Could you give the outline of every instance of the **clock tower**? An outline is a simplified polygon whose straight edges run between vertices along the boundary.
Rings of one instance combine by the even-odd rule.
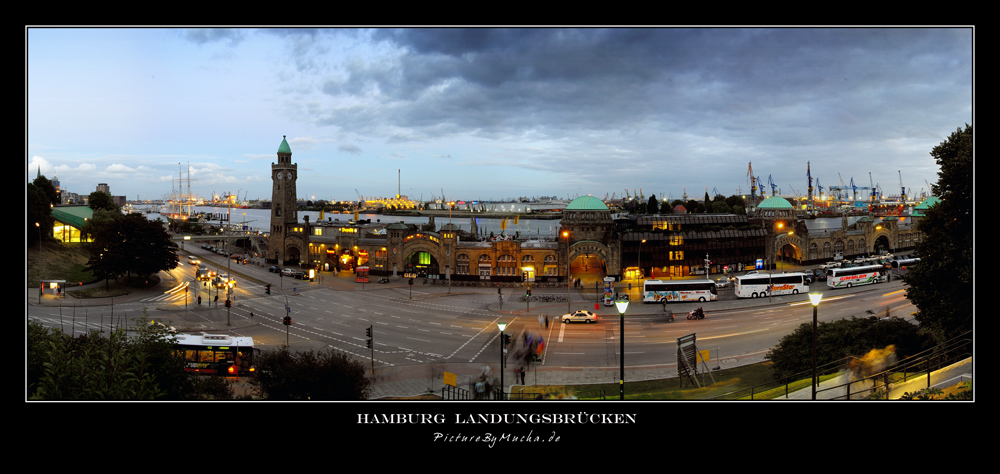
[[[308,244],[305,229],[305,225],[298,222],[297,213],[296,183],[297,175],[297,165],[290,162],[292,153],[284,136],[277,152],[278,162],[272,164],[272,195],[269,244],[269,257],[276,260],[278,264],[298,263],[301,259],[302,250],[307,249]]]

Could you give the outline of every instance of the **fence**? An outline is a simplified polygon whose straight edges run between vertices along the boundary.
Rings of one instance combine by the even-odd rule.
[[[972,336],[969,332],[942,344],[896,362],[890,367],[876,373],[860,376],[844,369],[851,366],[858,358],[848,357],[816,368],[818,376],[840,373],[839,377],[817,389],[816,399],[831,400],[888,399],[893,388],[900,386],[918,377],[927,377],[928,387],[931,382],[930,376],[931,372],[972,357]],[[715,400],[737,400],[786,399],[801,388],[803,381],[811,382],[812,371],[805,371],[771,383],[758,385],[750,388],[717,396]],[[782,393],[775,397],[775,391]]]

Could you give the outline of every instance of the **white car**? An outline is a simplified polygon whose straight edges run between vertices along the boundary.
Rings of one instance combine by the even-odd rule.
[[[561,317],[562,323],[568,323],[574,321],[582,321],[588,323],[597,322],[597,317],[595,313],[588,311],[584,310],[580,310],[572,313],[565,314]]]
[[[729,286],[729,279],[725,277],[721,277],[714,281],[716,282],[715,283],[717,288],[725,288]]]
[[[194,256],[189,256],[188,258],[189,264],[196,265],[200,264],[201,263],[200,259]]]

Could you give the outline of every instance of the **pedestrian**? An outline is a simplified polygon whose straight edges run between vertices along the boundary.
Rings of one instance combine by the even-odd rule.
[[[525,370],[524,366],[520,366],[519,371],[520,372],[521,384],[524,385],[525,383]]]
[[[253,312],[250,312],[250,316],[252,320],[254,316]]]
[[[547,314],[545,316],[545,328],[547,329],[549,326],[549,318]]]
[[[538,316],[539,326],[542,327],[543,327],[543,317],[540,313]]]

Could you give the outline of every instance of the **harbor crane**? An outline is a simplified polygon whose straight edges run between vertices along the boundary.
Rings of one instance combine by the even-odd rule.
[[[901,196],[900,201],[905,204],[906,200],[906,190],[903,184],[901,176],[901,170],[898,170],[899,175],[899,179],[901,191]]]

